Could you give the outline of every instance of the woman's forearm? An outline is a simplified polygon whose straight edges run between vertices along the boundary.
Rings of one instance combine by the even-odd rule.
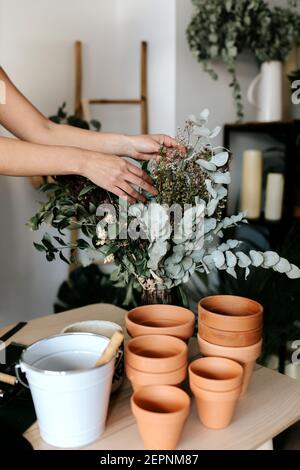
[[[153,186],[150,178],[142,169],[119,157],[102,153],[85,150],[73,147],[43,145],[25,142],[3,137],[0,137],[0,174],[10,176],[79,175],[84,176],[102,188],[133,203],[137,200],[144,202],[146,201],[145,197],[142,193],[137,191],[133,186],[141,188],[154,195],[158,194],[156,190]]]
[[[125,155],[130,156],[132,146],[130,143],[131,137],[124,134],[103,133],[93,132],[86,130],[65,125],[57,124],[49,122],[45,131],[40,137],[41,143],[49,145],[59,145],[82,148],[92,151],[100,152],[108,154],[121,155]]]
[[[121,134],[99,133],[64,125],[55,124],[40,113],[32,104],[15,86],[1,67],[0,70],[0,79],[5,83],[6,91],[6,103],[0,105],[0,123],[13,134],[20,139],[28,142],[45,145],[63,146],[79,148],[107,154],[131,156],[132,150],[131,137]]]
[[[73,148],[58,146],[49,146],[30,143],[8,138],[0,137],[0,174],[10,176],[32,176],[63,175],[70,174],[79,175],[85,173],[85,167],[87,159],[87,154],[84,150]]]

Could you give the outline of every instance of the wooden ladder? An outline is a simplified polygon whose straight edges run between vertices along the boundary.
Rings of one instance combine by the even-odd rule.
[[[140,47],[140,98],[120,99],[99,98],[93,99],[84,99],[82,95],[83,68],[82,53],[82,41],[75,41],[75,114],[88,121],[91,119],[90,105],[127,105],[140,106],[141,132],[143,134],[148,134],[148,89],[147,76],[148,54],[148,46],[146,41],[142,41]],[[75,243],[78,237],[78,230],[71,230],[71,243]],[[70,273],[76,268],[76,264],[70,264]]]

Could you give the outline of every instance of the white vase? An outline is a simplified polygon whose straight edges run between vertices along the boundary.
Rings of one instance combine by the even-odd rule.
[[[261,66],[261,70],[259,75],[257,75],[251,83],[248,89],[247,94],[248,101],[257,108],[257,120],[266,122],[273,121],[278,121],[282,120],[283,112],[282,81],[282,62],[278,61],[272,61],[268,62],[264,62]],[[257,99],[255,99],[255,94],[257,94]]]

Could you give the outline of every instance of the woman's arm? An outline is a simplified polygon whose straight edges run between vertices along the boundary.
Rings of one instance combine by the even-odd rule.
[[[169,147],[177,146],[176,141],[170,137],[161,134],[144,136],[132,136],[120,134],[104,133],[98,133],[73,127],[66,125],[55,124],[43,116],[22,94],[11,81],[2,68],[0,70],[0,80],[4,81],[6,85],[6,105],[0,105],[0,122],[5,127],[13,134],[20,139],[28,142],[46,145],[52,145],[74,147],[108,154],[128,156],[138,159],[147,160],[155,157],[158,153],[161,145],[165,145]]]
[[[146,173],[136,166],[119,157],[88,151],[73,147],[53,146],[42,145],[15,140],[10,138],[0,137],[0,174],[11,176],[76,175],[80,175],[84,176],[103,188],[125,199],[132,203],[138,200],[145,202],[145,198],[132,187],[133,184],[146,190],[156,196],[157,192],[151,184],[151,180]]]

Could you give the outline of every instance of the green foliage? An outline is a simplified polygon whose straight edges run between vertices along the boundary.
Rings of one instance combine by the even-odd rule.
[[[288,8],[275,7],[271,8],[265,0],[240,0],[236,1],[230,0],[193,0],[195,11],[190,24],[187,29],[187,37],[190,48],[197,60],[203,64],[204,70],[208,72],[212,78],[217,79],[217,75],[212,66],[212,62],[217,59],[221,59],[224,63],[232,78],[230,85],[233,91],[233,96],[235,101],[238,121],[243,118],[243,108],[241,91],[236,72],[236,62],[240,53],[246,49],[250,49],[255,56],[259,63],[272,60],[284,60],[290,51],[295,41],[299,40],[299,15]],[[290,0],[290,6],[295,6],[298,0]]]
[[[268,61],[284,61],[295,43],[299,41],[300,22],[300,18],[297,13],[287,8],[275,7],[273,9],[269,9],[262,13],[257,19],[257,26],[249,40],[249,47],[253,52],[259,64]]]
[[[56,313],[71,309],[77,308],[96,303],[110,303],[124,308],[124,302],[127,296],[127,307],[132,308],[137,305],[139,298],[139,293],[130,291],[130,296],[127,295],[127,289],[118,287],[111,281],[109,275],[103,274],[97,265],[92,264],[86,267],[79,267],[70,274],[68,280],[63,282],[59,289],[58,295],[58,299],[55,305],[55,311]]]
[[[66,111],[66,101],[58,109],[57,114],[49,117],[52,122],[59,124],[67,124],[71,126],[89,130],[92,129],[98,132],[101,130],[101,123],[97,120],[93,119],[89,123],[83,119],[76,115],[68,115]]]

